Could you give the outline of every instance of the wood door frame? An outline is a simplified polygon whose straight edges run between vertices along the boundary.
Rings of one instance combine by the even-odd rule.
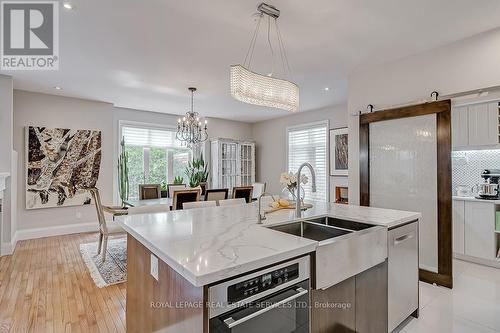
[[[421,281],[438,284],[449,288],[453,288],[452,263],[452,231],[451,154],[451,100],[446,100],[396,108],[360,115],[359,128],[360,206],[370,206],[370,186],[369,137],[370,132],[369,125],[375,122],[420,116],[432,114],[436,114],[437,156],[437,183],[438,217],[438,273],[419,268],[419,277]]]

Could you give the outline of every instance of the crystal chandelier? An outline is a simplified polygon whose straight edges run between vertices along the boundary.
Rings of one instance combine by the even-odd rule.
[[[203,125],[198,113],[199,112],[194,112],[194,93],[197,89],[193,87],[188,88],[191,92],[191,110],[187,112],[183,118],[178,118],[177,126],[177,130],[176,139],[184,143],[189,147],[195,146],[202,142],[206,141],[208,139],[207,126],[207,120],[205,120]]]
[[[262,3],[257,7],[258,13],[257,25],[249,46],[243,65],[232,65],[230,71],[230,85],[231,95],[236,99],[245,103],[282,109],[289,111],[297,111],[299,107],[299,87],[294,83],[290,81],[273,77],[274,73],[274,53],[270,37],[271,27],[271,21],[273,18],[284,75],[288,74],[291,78],[291,73],[280,31],[277,22],[280,12],[277,8],[267,4]],[[273,67],[273,71],[267,75],[263,75],[250,70],[252,59],[260,25],[265,15],[267,18],[267,38],[271,53]]]

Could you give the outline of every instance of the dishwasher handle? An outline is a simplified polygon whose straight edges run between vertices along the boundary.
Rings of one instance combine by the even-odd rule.
[[[415,237],[415,232],[413,231],[409,233],[401,236],[394,239],[394,245],[397,245],[404,242],[409,240]]]
[[[297,293],[293,295],[275,303],[267,307],[252,313],[247,316],[242,318],[235,321],[232,317],[230,317],[224,320],[224,324],[230,329],[247,321],[251,319],[261,315],[269,311],[285,304],[286,303],[296,299],[308,293],[308,290],[300,287],[295,290]]]

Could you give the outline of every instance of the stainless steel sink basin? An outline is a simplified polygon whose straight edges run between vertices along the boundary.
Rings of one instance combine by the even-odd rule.
[[[344,235],[353,232],[349,230],[340,229],[324,225],[313,223],[306,221],[300,221],[277,226],[273,227],[270,227],[271,229],[283,232],[297,236],[306,238],[318,241],[322,241]]]
[[[289,234],[314,240],[319,242],[316,251],[315,260],[316,278],[315,289],[326,289],[342,281],[382,262],[387,258],[387,229],[381,226],[377,226],[330,217],[320,217],[268,227],[271,229]]]
[[[346,220],[335,218],[327,216],[328,217],[323,217],[311,219],[306,220],[310,222],[321,224],[349,230],[356,231],[367,229],[373,227],[373,225],[357,222]]]

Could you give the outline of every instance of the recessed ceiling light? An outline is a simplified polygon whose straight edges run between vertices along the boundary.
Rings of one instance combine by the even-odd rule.
[[[54,89],[57,90],[61,90],[63,89],[59,86],[54,86]]]
[[[328,91],[331,89],[328,87],[326,87],[325,86],[324,91]]]
[[[64,2],[63,5],[64,8],[69,10],[73,9],[73,8],[72,4],[68,2]]]

